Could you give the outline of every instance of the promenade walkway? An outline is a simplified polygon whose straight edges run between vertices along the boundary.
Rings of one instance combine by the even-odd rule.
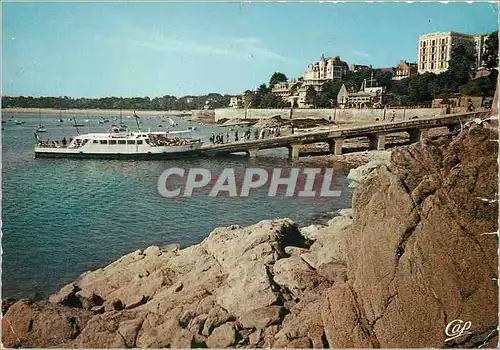
[[[352,127],[332,128],[331,130],[304,132],[285,136],[275,137],[271,136],[263,139],[235,142],[223,144],[211,144],[202,146],[200,150],[201,154],[205,156],[211,156],[243,152],[247,153],[250,156],[255,156],[258,151],[264,149],[280,148],[284,147],[288,149],[290,159],[295,161],[299,156],[299,150],[301,145],[310,144],[321,142],[327,142],[331,153],[338,155],[342,154],[342,145],[346,139],[364,137],[368,137],[369,141],[370,149],[384,150],[387,135],[394,133],[407,132],[410,137],[410,142],[415,142],[428,137],[428,131],[433,128],[442,127],[448,127],[451,131],[458,127],[463,123],[478,118],[483,118],[489,116],[491,112],[474,112],[435,116],[403,121],[393,122],[379,122],[374,124]]]

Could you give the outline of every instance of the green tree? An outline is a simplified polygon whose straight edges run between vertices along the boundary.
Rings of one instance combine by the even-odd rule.
[[[325,108],[331,108],[335,106],[337,101],[337,96],[341,88],[343,83],[340,81],[336,82],[332,81],[326,81],[322,86],[321,92],[317,93],[316,107]]]
[[[464,46],[462,45],[456,45],[452,48],[448,71],[450,75],[450,79],[458,85],[466,84],[470,78],[475,61],[475,57],[473,53]]]
[[[260,108],[282,108],[286,105],[282,98],[269,92],[269,93],[266,94],[262,96],[261,104]]]
[[[287,76],[283,73],[279,72],[274,72],[271,77],[269,82],[269,86],[271,87],[276,84],[282,82],[287,82],[288,80]]]
[[[498,30],[489,35],[485,42],[485,51],[482,57],[486,68],[494,69],[498,67],[498,49],[499,45],[498,34]]]
[[[313,106],[316,107],[317,99],[317,92],[314,88],[313,86],[309,86],[308,88],[307,86],[306,92],[305,103]]]
[[[376,80],[377,86],[381,86],[386,87],[388,91],[392,85],[394,81],[392,80],[393,76],[394,75],[390,72],[384,72],[379,70],[375,70],[374,75],[374,79]]]
[[[495,86],[488,77],[482,77],[471,81],[459,87],[460,94],[467,96],[492,96],[495,90]]]
[[[435,78],[435,74],[426,72],[426,73],[412,77],[408,85],[408,102],[413,105],[424,104],[430,104],[436,93],[438,93],[435,88],[434,84]]]

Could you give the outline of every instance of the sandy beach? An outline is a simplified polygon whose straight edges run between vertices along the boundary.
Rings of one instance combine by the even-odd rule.
[[[57,116],[61,113],[66,115],[70,114],[71,115],[108,116],[120,116],[120,110],[104,109],[67,109],[63,110],[42,108],[6,108],[1,110],[2,115],[17,114],[36,114],[40,113],[46,115],[52,115]],[[171,115],[176,116],[184,114],[191,115],[191,111],[142,111],[135,111],[140,116],[145,115],[150,116]],[[122,110],[122,116],[132,116],[135,110]]]

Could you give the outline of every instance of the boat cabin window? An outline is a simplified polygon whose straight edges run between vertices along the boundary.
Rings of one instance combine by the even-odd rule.
[[[107,140],[100,140],[100,144],[107,144]]]
[[[98,144],[100,142],[97,140],[93,140],[93,141],[94,144]]]
[[[137,140],[137,144],[140,145],[144,144],[143,143],[143,140]]]
[[[147,140],[144,140],[146,144],[150,145],[148,144],[150,144],[150,140],[149,139],[145,139]]]
[[[118,140],[118,144],[126,144],[126,140]]]
[[[109,144],[117,144],[117,140],[109,140]]]
[[[127,140],[127,144],[135,144],[135,140]]]

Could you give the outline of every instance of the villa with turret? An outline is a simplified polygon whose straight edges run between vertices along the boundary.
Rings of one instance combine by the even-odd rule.
[[[301,78],[292,80],[289,82],[283,82],[274,85],[272,89],[273,93],[283,98],[286,102],[297,103],[298,108],[307,107],[306,100],[306,92],[309,87],[313,87],[318,92],[322,90],[323,84],[327,81],[341,81],[343,77],[349,69],[349,65],[338,56],[327,58],[322,55],[319,61],[314,63],[309,64],[303,73]]]

